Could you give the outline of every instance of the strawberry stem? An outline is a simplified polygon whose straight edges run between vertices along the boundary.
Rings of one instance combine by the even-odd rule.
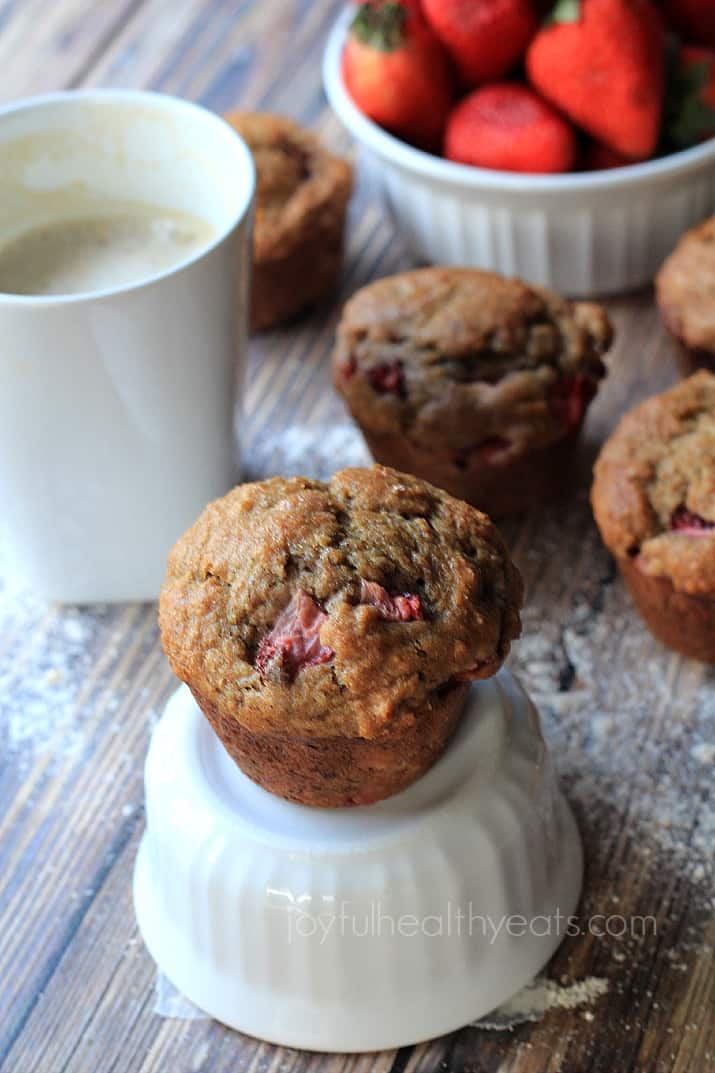
[[[581,7],[580,0],[558,0],[552,11],[548,21],[551,23],[571,23],[579,21],[581,14]]]
[[[350,27],[350,33],[362,43],[379,51],[390,52],[395,51],[403,44],[405,37],[404,31],[407,12],[402,4],[393,0],[382,3],[366,2],[361,5]]]

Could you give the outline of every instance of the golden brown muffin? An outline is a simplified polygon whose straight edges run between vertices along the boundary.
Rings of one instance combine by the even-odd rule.
[[[592,498],[594,514],[605,543],[615,557],[639,611],[654,634],[667,645],[688,656],[715,663],[715,376],[702,370],[671,389],[642,403],[624,417],[605,445],[596,464]]]
[[[278,478],[241,486],[210,505],[172,550],[160,601],[161,640],[174,671],[187,684],[231,756],[246,774],[268,790],[304,804],[331,806],[369,803],[400,791],[421,775],[439,756],[457,722],[471,680],[491,676],[498,670],[519,630],[522,583],[497,530],[485,515],[416,478],[378,467],[340,471],[327,483],[300,478]]]
[[[663,265],[656,279],[656,298],[665,324],[674,342],[681,370],[685,376],[699,368],[707,368],[715,372],[715,216],[686,233]]]
[[[348,163],[326,151],[315,136],[288,118],[264,113],[234,112],[225,117],[251,148],[256,167],[257,185],[254,231],[254,251],[251,323],[255,331],[272,328],[293,318],[314,305],[335,287],[342,263],[345,217],[352,186],[352,171]]]
[[[339,326],[333,358],[334,380],[377,461],[417,474],[495,516],[521,511],[561,493],[568,485],[575,442],[587,408],[605,371],[601,357],[612,341],[612,331],[603,309],[590,303],[569,303],[548,291],[477,269],[428,268],[387,277],[363,288],[347,303]]]

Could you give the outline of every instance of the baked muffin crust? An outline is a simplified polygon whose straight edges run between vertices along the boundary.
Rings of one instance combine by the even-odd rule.
[[[715,361],[715,217],[712,217],[685,234],[663,265],[656,279],[656,298],[664,320],[669,330],[680,343],[695,352],[704,351]]]
[[[363,287],[346,305],[339,328],[333,360],[336,386],[364,430],[380,435],[400,433],[418,446],[453,452],[456,466],[473,451],[485,451],[485,461],[509,462],[526,451],[547,446],[577,426],[605,371],[601,357],[612,341],[611,327],[603,309],[591,303],[569,303],[548,291],[477,269],[427,268],[392,276]]]
[[[308,739],[382,739],[419,725],[421,711],[429,711],[463,681],[496,673],[520,629],[521,581],[497,530],[485,515],[420,480],[379,467],[342,470],[328,482],[278,478],[241,486],[210,505],[172,550],[160,602],[162,643],[175,673],[192,688],[202,706],[254,733]]]
[[[632,558],[646,575],[668,578],[676,591],[692,595],[715,595],[715,376],[703,370],[659,395],[647,400],[624,417],[604,447],[596,464],[592,498],[595,516],[607,547],[620,559]]]
[[[255,255],[259,261],[284,256],[295,242],[337,198],[344,209],[352,184],[351,168],[347,162],[324,149],[316,136],[288,118],[279,115],[235,111],[227,119],[248,144],[254,157],[257,175],[257,191],[255,217]]]
[[[352,169],[346,161],[328,152],[315,135],[284,116],[236,111],[227,116],[227,120],[245,140],[252,152],[256,166],[257,184],[254,227],[254,271],[252,305],[252,326],[264,330],[291,319],[323,297],[335,284],[341,266],[345,215],[352,187]]]

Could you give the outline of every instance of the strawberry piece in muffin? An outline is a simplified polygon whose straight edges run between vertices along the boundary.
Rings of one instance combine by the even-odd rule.
[[[669,527],[670,531],[675,531],[695,536],[700,536],[708,533],[715,528],[715,522],[709,521],[698,514],[681,506],[672,514],[669,523]]]
[[[424,616],[420,595],[406,593],[392,596],[378,583],[363,580],[361,584],[360,597],[360,603],[374,607],[382,619],[386,621],[405,622],[423,620]]]
[[[367,374],[371,385],[379,394],[390,393],[404,399],[406,393],[402,362],[398,360],[388,364],[377,365],[369,370]]]
[[[303,668],[326,662],[333,658],[333,650],[320,644],[320,626],[327,616],[307,593],[299,589],[287,607],[279,616],[270,632],[261,640],[254,664],[261,675],[267,674],[272,667],[275,667],[292,681]]]
[[[596,386],[592,380],[581,374],[571,376],[565,376],[555,384],[552,393],[552,405],[564,424],[569,429],[576,429],[581,425],[587,408],[596,393]]]

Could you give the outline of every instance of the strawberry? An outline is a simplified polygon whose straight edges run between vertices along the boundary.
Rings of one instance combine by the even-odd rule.
[[[681,48],[677,51],[669,73],[663,136],[664,148],[671,151],[686,148],[715,135],[715,52],[702,48],[693,46]]]
[[[472,88],[478,84],[499,79],[505,76],[520,58],[537,29],[538,24],[532,0],[422,0],[422,8],[426,19],[453,59],[465,88]]]
[[[715,5],[712,0],[665,0],[664,7],[667,16],[671,24],[685,41],[691,44],[715,49]]]
[[[577,148],[576,137],[569,123],[528,87],[514,83],[498,83],[475,90],[458,104],[449,116],[445,136],[445,156],[450,160],[482,167],[521,172],[549,173],[568,171],[574,164]]]
[[[665,50],[662,23],[650,0],[559,0],[552,15],[552,21],[541,30],[532,41],[527,54],[527,71],[530,80],[539,91],[574,122],[614,151],[632,160],[643,159],[652,154],[658,141],[665,84]]]
[[[342,57],[342,75],[348,91],[359,108],[374,121],[399,136],[423,148],[434,149],[438,147],[452,99],[452,78],[446,53],[427,27],[415,0],[372,0],[361,5],[351,25]]]

